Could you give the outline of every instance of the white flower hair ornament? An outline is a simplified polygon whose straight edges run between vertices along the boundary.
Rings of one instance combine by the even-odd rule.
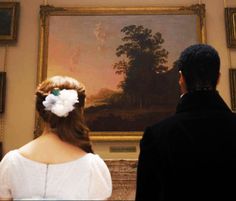
[[[67,117],[70,111],[74,110],[74,104],[79,102],[78,97],[77,91],[75,90],[70,90],[64,89],[62,90],[58,89],[54,89],[50,94],[46,96],[45,101],[42,102],[45,107],[45,110],[50,111],[59,117]]]

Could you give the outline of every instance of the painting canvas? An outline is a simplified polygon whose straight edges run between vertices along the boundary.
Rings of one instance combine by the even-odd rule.
[[[2,43],[11,42],[15,42],[17,39],[17,32],[19,13],[20,3],[18,2],[0,2],[0,42]]]
[[[195,5],[191,7],[173,8],[152,8],[106,9],[102,11],[97,8],[93,10],[76,10],[60,9],[53,7],[47,7],[47,11],[43,15],[41,38],[43,38],[43,44],[39,66],[39,80],[56,75],[66,75],[76,78],[86,86],[86,106],[85,111],[86,121],[94,137],[98,139],[127,139],[139,136],[145,127],[159,121],[173,113],[180,94],[178,84],[178,70],[175,62],[182,50],[193,43],[205,42],[202,34],[204,5]]]
[[[227,46],[230,48],[236,48],[236,8],[225,8],[225,20],[226,32]]]

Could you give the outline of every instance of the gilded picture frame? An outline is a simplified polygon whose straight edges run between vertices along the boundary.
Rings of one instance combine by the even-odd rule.
[[[231,109],[234,111],[236,111],[236,69],[234,68],[230,68],[229,71],[230,88],[231,106]]]
[[[0,72],[0,113],[4,113],[5,107],[5,103],[6,87],[6,72]]]
[[[3,156],[3,145],[1,141],[0,143],[0,162],[2,160]]]
[[[15,42],[17,41],[17,36],[18,28],[20,4],[19,2],[0,2],[0,43],[4,43]]]
[[[225,20],[226,32],[227,46],[230,48],[236,48],[236,8],[225,8]]]
[[[65,74],[76,78],[78,68],[80,66],[79,73],[78,80],[81,81],[83,73],[85,77],[83,81],[89,92],[91,83],[96,87],[100,87],[96,94],[87,94],[87,104],[92,106],[86,108],[85,113],[91,131],[90,135],[92,140],[99,141],[139,141],[146,126],[174,112],[176,103],[179,96],[177,81],[177,72],[173,70],[174,62],[177,58],[177,56],[183,48],[193,43],[206,43],[205,30],[205,4],[196,4],[196,5],[177,7],[129,7],[111,8],[91,7],[87,8],[83,7],[56,7],[48,5],[40,7],[40,40],[37,84],[46,78],[58,74]],[[125,79],[127,76],[123,63],[128,64],[125,60],[120,60],[122,56],[127,57],[122,49],[126,47],[127,36],[134,30],[140,34],[145,32],[152,39],[164,43],[160,35],[165,33],[170,38],[175,38],[175,43],[170,42],[171,39],[166,39],[165,44],[169,41],[168,50],[162,49],[163,62],[155,73],[159,75],[158,82],[162,83],[161,89],[165,94],[158,99],[163,106],[159,106],[158,111],[165,110],[162,108],[167,108],[168,112],[156,113],[153,112],[157,107],[151,103],[148,108],[144,109],[144,105],[149,104],[149,100],[142,97],[138,100],[134,98],[136,96],[123,96]],[[111,58],[117,59],[115,63],[109,65],[109,69],[104,70],[102,75],[97,71],[96,65],[107,66],[105,62]],[[39,118],[36,114],[35,133],[35,137],[40,133],[42,126]],[[101,85],[111,86],[120,74],[124,76],[115,84],[120,89],[105,89]],[[74,44],[79,44],[81,48],[74,52],[69,54],[65,49]],[[75,54],[76,57],[71,58],[72,64],[64,60]],[[105,95],[109,97],[104,105],[104,98],[101,102],[101,93],[103,98]],[[155,28],[159,22],[158,27],[163,27],[161,33]],[[136,92],[138,85],[134,84],[131,88]],[[66,69],[57,67],[65,65],[69,67]],[[131,108],[131,102],[135,105],[136,109]],[[123,107],[128,101],[130,106]],[[174,56],[170,54],[178,49]],[[87,65],[92,60],[96,61],[94,63]],[[171,85],[172,88],[166,88],[166,85]],[[171,75],[166,79],[165,74]],[[168,67],[163,64],[169,62]],[[109,56],[111,51],[113,51],[113,55]],[[97,47],[91,46],[97,43]],[[114,45],[116,40],[120,41]],[[103,84],[104,79],[107,83]],[[78,60],[85,58],[87,60]],[[81,67],[79,62],[83,63]],[[76,39],[80,39],[79,43]],[[99,71],[103,69],[99,67]],[[152,121],[148,120],[152,117]]]

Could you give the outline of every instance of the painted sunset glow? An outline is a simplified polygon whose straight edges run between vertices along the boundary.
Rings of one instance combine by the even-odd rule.
[[[169,52],[167,65],[170,69],[182,50],[186,47],[198,41],[196,22],[196,16],[192,15],[141,15],[115,16],[111,16],[50,16],[49,43],[48,66],[47,74],[48,78],[54,75],[65,75],[73,77],[85,84],[86,88],[86,93],[88,98],[93,95],[97,94],[103,89],[108,89],[114,91],[122,90],[116,86],[124,79],[122,75],[114,74],[116,73],[112,66],[122,58],[116,57],[116,48],[123,43],[121,39],[125,36],[121,32],[122,28],[129,25],[141,25],[146,28],[151,29],[153,34],[159,31],[165,41],[162,46],[164,48]],[[92,103],[88,102],[87,106],[92,105]]]

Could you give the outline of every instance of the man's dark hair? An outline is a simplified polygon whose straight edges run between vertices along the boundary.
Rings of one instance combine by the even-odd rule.
[[[181,53],[180,57],[177,62],[177,64],[184,77],[186,82],[186,86],[188,91],[203,90],[215,90],[216,88],[220,67],[220,59],[217,51],[212,47],[208,45],[204,44],[195,44],[197,45],[192,45],[187,48]]]

